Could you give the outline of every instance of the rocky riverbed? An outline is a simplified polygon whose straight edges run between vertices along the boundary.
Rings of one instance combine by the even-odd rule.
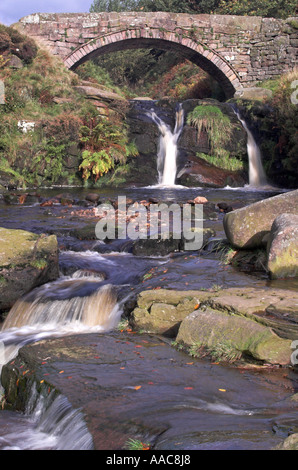
[[[87,193],[61,199],[57,193],[32,205],[13,204],[0,206],[2,225],[8,229],[34,229],[35,233],[56,234],[59,251],[59,278],[29,292],[16,303],[3,326],[0,338],[6,348],[1,380],[4,388],[3,405],[7,423],[14,431],[7,434],[17,436],[21,420],[25,420],[35,436],[31,444],[34,448],[76,448],[125,449],[130,439],[136,439],[153,449],[270,449],[282,444],[289,435],[292,441],[286,445],[292,447],[297,429],[295,394],[298,388],[294,344],[297,337],[297,286],[295,277],[272,279],[266,266],[259,272],[243,270],[225,262],[215,246],[227,241],[222,218],[238,213],[236,209],[269,197],[271,193],[203,190],[195,190],[163,193],[163,201],[180,200],[181,204],[204,195],[209,204],[204,227],[210,231],[203,248],[197,252],[185,252],[172,245],[166,253],[133,253],[133,243],[123,240],[104,244],[97,241],[92,228],[97,220],[94,211],[95,204]],[[65,428],[50,443],[42,444],[38,432],[52,438],[58,417],[56,397],[67,400],[69,410],[81,410],[80,438],[76,435],[71,443],[65,439]],[[16,436],[13,444],[4,430],[1,437],[2,447],[23,446]],[[33,420],[42,397],[42,416],[50,416],[51,426],[45,426],[45,419]],[[98,325],[88,323],[90,304],[99,313]],[[142,191],[142,200],[149,202],[153,190]],[[110,315],[100,316],[104,305],[110,305]],[[112,297],[102,297],[102,289],[111,289]],[[8,322],[17,310],[19,320],[14,324]],[[129,196],[133,200],[139,190],[129,190]],[[86,207],[79,206],[77,200],[85,201]],[[113,197],[108,192],[100,197]],[[155,192],[156,200],[161,200],[159,194]]]

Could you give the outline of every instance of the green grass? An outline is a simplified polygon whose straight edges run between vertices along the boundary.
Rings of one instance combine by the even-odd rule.
[[[146,443],[144,443],[141,441],[137,439],[130,438],[126,443],[124,447],[126,450],[130,450],[135,451],[148,449],[150,448],[150,444]]]
[[[197,342],[190,346],[188,352],[189,355],[200,358],[207,356],[210,356],[212,360],[219,362],[227,362],[232,363],[236,361],[241,359],[242,355],[242,352],[236,349],[230,341],[223,339],[216,344],[211,346],[202,345],[201,343]]]
[[[211,154],[221,159],[226,156],[227,152],[222,150],[231,137],[233,129],[233,126],[228,116],[223,113],[219,107],[211,105],[201,105],[195,107],[192,112],[189,113],[187,117],[187,124],[196,128],[198,133],[198,140],[203,130],[207,133],[211,150]]]
[[[231,171],[241,171],[245,169],[245,165],[243,161],[229,155],[228,152],[223,149],[218,149],[217,151],[218,155],[210,155],[203,153],[197,153],[196,156],[204,160],[215,167]]]

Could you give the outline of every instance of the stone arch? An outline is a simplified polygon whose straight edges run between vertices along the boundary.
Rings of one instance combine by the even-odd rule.
[[[227,60],[221,56],[214,50],[186,35],[163,30],[160,28],[146,28],[121,30],[107,34],[101,35],[78,47],[64,58],[64,62],[66,67],[73,70],[86,61],[99,55],[126,49],[137,49],[145,47],[152,47],[165,50],[172,50],[194,63],[215,78],[220,84],[227,98],[231,98],[235,92],[243,89],[238,75]]]

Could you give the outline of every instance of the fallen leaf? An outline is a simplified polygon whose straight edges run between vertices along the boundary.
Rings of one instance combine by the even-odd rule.
[[[184,387],[185,390],[191,390],[194,388],[192,387]]]
[[[226,389],[217,389],[222,392],[226,392]]]
[[[193,362],[190,362],[185,364],[189,365],[193,365],[195,363]]]
[[[200,304],[196,304],[194,308],[195,310],[199,308]]]
[[[41,385],[44,381],[44,379],[40,381]]]
[[[64,370],[60,370],[62,371],[59,371],[59,375],[60,374],[64,373]]]
[[[135,386],[134,389],[136,390],[138,390],[142,387],[140,386]]]
[[[20,204],[24,204],[25,200],[26,200],[27,194],[26,194],[19,196],[19,202]]]

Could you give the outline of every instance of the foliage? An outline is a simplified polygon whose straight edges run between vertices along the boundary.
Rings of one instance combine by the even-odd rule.
[[[114,162],[112,156],[104,149],[97,152],[92,152],[88,150],[83,151],[82,156],[82,162],[79,167],[82,172],[83,179],[87,180],[90,176],[94,177],[95,181],[101,176],[106,173],[114,167]]]
[[[167,96],[178,100],[199,99],[210,97],[221,100],[224,96],[220,86],[214,79],[201,69],[194,64],[187,60],[171,66],[170,63],[163,74],[156,74],[154,82],[151,79],[147,85],[148,93],[153,99],[159,99]],[[167,66],[167,60],[163,65]]]
[[[297,170],[298,138],[298,106],[292,102],[291,97],[293,93],[292,83],[298,80],[298,68],[292,72],[286,74],[280,78],[279,85],[274,92],[271,104],[274,110],[276,126],[278,130],[278,142],[275,151],[275,157],[279,156],[278,160],[281,160],[283,169],[296,184],[298,175]]]
[[[232,363],[241,359],[243,353],[235,348],[231,341],[222,339],[222,340],[218,342],[214,345],[208,347],[198,342],[194,343],[189,347],[188,354],[194,357],[203,358],[201,357],[209,356],[215,361],[219,362],[220,361]]]
[[[31,176],[38,184],[41,174],[43,180],[49,181],[53,183],[57,182],[61,176],[63,172],[63,160],[65,156],[66,152],[66,145],[64,144],[58,145],[54,142],[43,142],[39,151],[34,155],[32,161]]]
[[[93,119],[88,124],[81,127],[81,141],[84,147],[82,155],[83,160],[78,169],[82,170],[83,179],[87,179],[92,176],[95,181],[114,167],[116,162],[125,163],[128,156],[136,156],[137,150],[133,144],[129,144],[127,134],[122,129],[106,119],[99,118]]]
[[[90,8],[90,12],[105,12],[103,11],[111,12],[115,12],[126,11],[130,10],[133,11],[137,6],[137,2],[133,0],[94,0],[93,3]]]
[[[34,41],[30,38],[19,33],[16,29],[0,24],[0,53],[5,56],[10,56],[8,55],[13,54],[17,56],[27,64],[31,63],[37,53],[37,47]]]
[[[295,16],[297,12],[297,0],[270,0],[272,1],[264,0],[221,0],[217,8],[216,9],[216,13],[220,14],[239,15],[261,16],[265,17],[282,18],[287,18],[291,16]]]
[[[94,0],[92,5],[90,11],[94,12],[105,11],[150,11],[154,12],[159,11],[163,11],[177,13],[197,14],[204,13],[210,14],[214,13],[218,14],[241,15],[259,16],[279,18],[285,18],[297,15],[297,4],[296,0],[201,0],[186,0],[182,2],[179,0]]]
[[[212,155],[208,155],[203,153],[197,153],[197,157],[205,160],[210,164],[223,169],[231,171],[240,171],[244,169],[244,162],[235,157],[231,157],[227,151],[223,149],[217,149],[217,156]]]
[[[222,157],[220,151],[231,136],[232,130],[231,122],[228,116],[223,114],[221,110],[217,106],[209,105],[202,105],[194,108],[194,110],[187,115],[187,124],[196,127],[198,132],[198,138],[203,130],[206,132],[208,136],[211,152],[211,153],[218,157]]]

